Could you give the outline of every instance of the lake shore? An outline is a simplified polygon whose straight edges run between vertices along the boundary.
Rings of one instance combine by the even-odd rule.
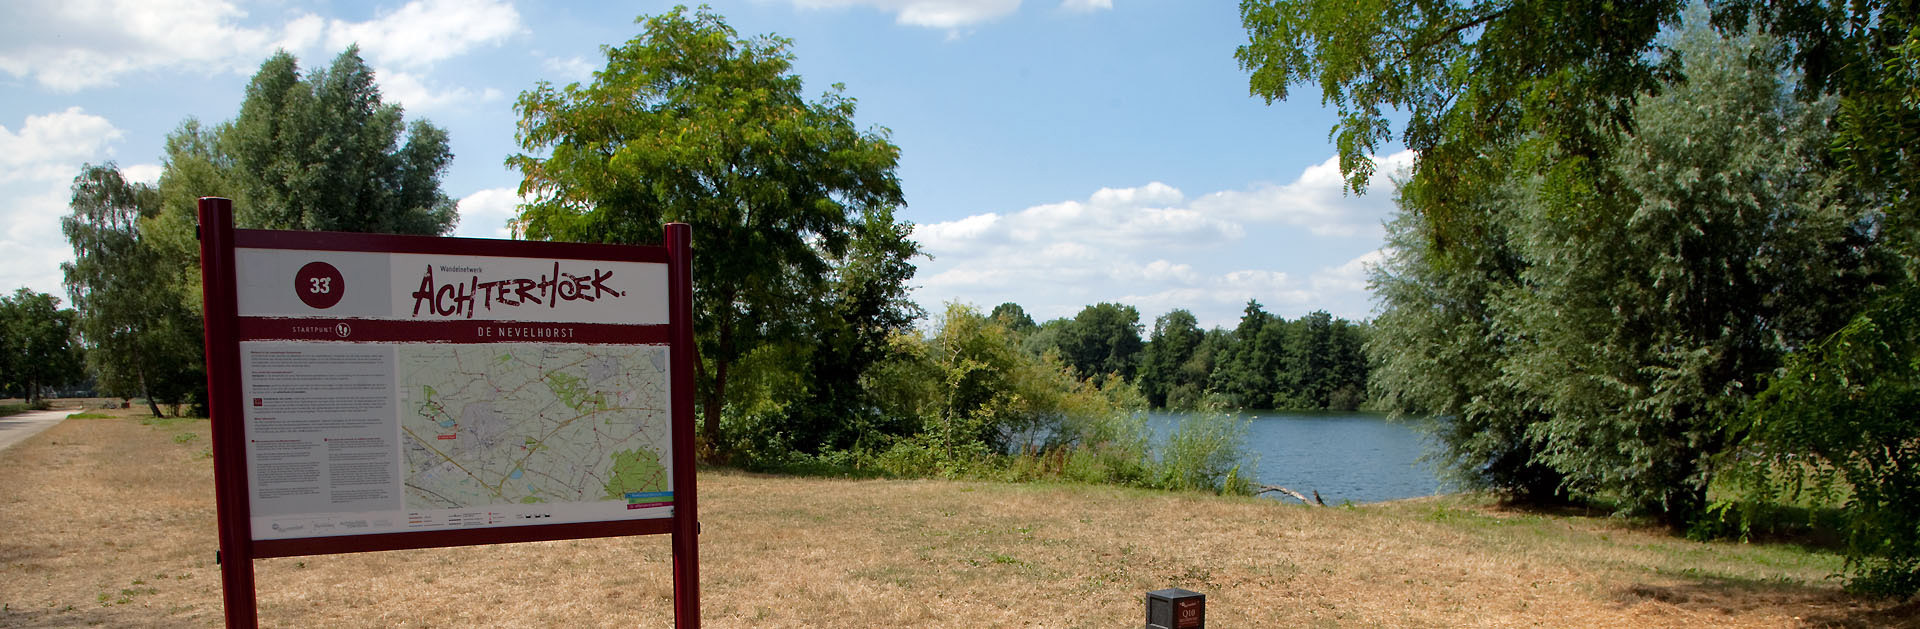
[[[701,479],[703,619],[709,627],[1127,627],[1142,623],[1145,591],[1177,586],[1206,594],[1210,627],[1364,626],[1920,626],[1920,603],[1899,604],[1847,596],[1829,576],[1840,568],[1836,555],[1788,546],[1692,542],[1622,520],[1509,510],[1472,495],[1428,497],[1349,508],[1309,508],[1267,500],[1089,486],[782,477],[703,469]],[[0,470],[0,566],[0,626],[218,626],[222,618],[206,421],[140,422],[127,410],[108,418],[69,420],[8,450]],[[261,560],[256,563],[263,626],[670,626],[671,583],[667,537],[657,536]]]

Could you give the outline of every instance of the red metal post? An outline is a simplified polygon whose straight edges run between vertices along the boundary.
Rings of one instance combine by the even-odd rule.
[[[664,227],[664,240],[669,256],[669,289],[671,334],[670,349],[672,479],[674,496],[674,530],[672,534],[675,625],[677,629],[697,629],[700,625],[698,567],[698,533],[694,433],[694,367],[695,353],[692,306],[692,262],[690,225],[671,222]]]
[[[224,608],[228,627],[258,627],[258,622],[251,535],[245,444],[240,385],[233,219],[230,199],[207,197],[198,200],[199,229],[203,282],[204,337],[215,471],[215,484]]]

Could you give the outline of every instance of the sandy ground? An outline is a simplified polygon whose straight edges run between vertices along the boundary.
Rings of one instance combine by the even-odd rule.
[[[706,627],[1140,627],[1146,591],[1176,586],[1206,594],[1208,627],[1920,627],[1920,604],[1864,600],[1843,594],[1829,576],[1840,568],[1832,554],[1778,546],[1691,542],[1613,518],[1509,511],[1474,497],[1445,497],[1358,508],[1312,508],[1273,501],[1099,487],[773,477],[726,471],[701,472],[703,622]],[[0,476],[0,627],[202,627],[222,624],[206,421],[153,422],[118,419],[70,419],[6,452]],[[256,562],[262,625],[283,627],[444,627],[671,626],[671,554],[664,536],[273,559]]]

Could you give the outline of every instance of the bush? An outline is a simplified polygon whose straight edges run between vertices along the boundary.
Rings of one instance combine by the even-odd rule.
[[[1251,474],[1241,472],[1244,443],[1250,420],[1215,411],[1188,416],[1169,436],[1158,457],[1158,476],[1155,486],[1175,490],[1206,490],[1237,494],[1251,494],[1251,483],[1244,479]]]

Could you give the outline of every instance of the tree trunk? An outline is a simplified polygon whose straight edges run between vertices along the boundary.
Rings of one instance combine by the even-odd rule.
[[[150,411],[154,417],[158,418],[163,416],[155,401],[150,389],[144,369],[138,369],[137,372],[141,390],[143,396],[149,405]]]
[[[714,374],[712,388],[705,400],[704,421],[702,433],[711,454],[711,461],[724,463],[725,457],[723,436],[720,424],[721,414],[724,407],[732,341],[732,321],[730,316],[724,316],[719,324],[717,349],[712,357],[714,364]]]
[[[1666,496],[1661,515],[1662,522],[1675,532],[1686,532],[1694,522],[1695,518],[1703,511],[1706,505],[1706,492],[1704,487],[1690,487],[1682,486],[1669,491]]]

